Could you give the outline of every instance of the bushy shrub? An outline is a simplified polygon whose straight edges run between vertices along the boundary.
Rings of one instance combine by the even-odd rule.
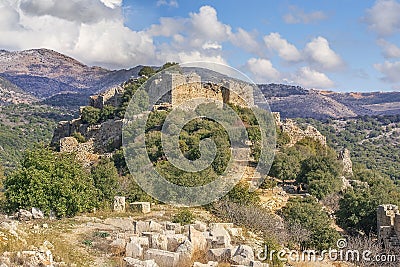
[[[73,136],[79,143],[83,143],[87,141],[86,140],[84,136],[79,132],[75,132],[72,134],[72,138]]]
[[[97,108],[89,106],[83,108],[81,115],[82,122],[87,123],[91,125],[98,123],[100,119],[100,116],[101,110]]]
[[[7,177],[4,183],[6,202],[6,207],[9,212],[13,212],[21,208],[28,209],[32,207],[36,207],[42,210],[48,215],[53,210],[59,217],[68,216],[73,216],[80,212],[89,211],[97,205],[97,192],[94,186],[93,181],[88,172],[84,170],[80,163],[76,162],[74,155],[68,154],[55,153],[49,149],[44,147],[40,147],[35,149],[26,151],[22,162],[22,166]]]
[[[193,223],[195,217],[191,211],[187,208],[181,209],[178,213],[173,216],[172,222],[176,223],[180,223],[181,225],[185,225]]]
[[[119,178],[117,169],[115,167],[113,162],[109,159],[102,159],[99,163],[92,168],[91,173],[92,178],[95,186],[98,192],[97,194],[98,200],[103,206],[107,206],[112,203],[114,197],[117,193],[118,189],[118,178]]]

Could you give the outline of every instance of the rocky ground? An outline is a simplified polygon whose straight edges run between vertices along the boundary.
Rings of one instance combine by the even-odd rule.
[[[23,266],[100,266],[128,266],[166,267],[173,266],[179,267],[192,266],[202,267],[211,266],[254,266],[266,267],[270,265],[258,261],[258,254],[262,249],[262,241],[253,233],[229,223],[222,222],[204,209],[191,209],[196,218],[195,223],[188,225],[181,225],[170,220],[179,210],[173,207],[162,205],[152,206],[151,212],[145,214],[138,212],[98,212],[64,219],[44,218],[40,210],[22,211],[12,217],[2,216],[0,220],[0,267]],[[343,264],[333,263],[320,263],[312,266],[348,266]],[[310,266],[303,263],[293,262],[289,266]],[[271,195],[271,199],[277,198]]]

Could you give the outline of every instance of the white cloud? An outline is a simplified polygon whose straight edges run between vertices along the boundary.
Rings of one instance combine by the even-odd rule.
[[[183,31],[187,27],[186,22],[187,24],[188,20],[183,18],[173,18],[163,17],[159,19],[159,24],[153,24],[148,31],[152,36],[161,36],[170,37],[175,35]]]
[[[199,39],[214,41],[226,41],[231,34],[231,26],[227,25],[220,22],[217,17],[217,11],[213,7],[209,6],[202,6],[199,11],[199,13],[191,13],[190,15],[191,29],[192,37],[196,39],[194,39],[194,43]],[[201,45],[205,42],[201,41]]]
[[[395,83],[400,82],[400,74],[399,76],[400,70],[400,61],[394,62],[385,61],[384,63],[380,64],[374,64],[374,68],[380,72],[385,76],[381,78],[383,81],[391,83]]]
[[[315,11],[308,13],[307,13],[302,9],[296,6],[291,6],[289,7],[290,11],[291,12],[283,16],[283,20],[288,24],[295,24],[302,23],[307,24],[326,19],[328,17],[327,16],[324,12],[320,11]]]
[[[250,33],[241,28],[238,28],[237,32],[230,35],[230,41],[236,46],[244,49],[249,52],[257,54],[260,54],[260,46],[256,39],[256,33]]]
[[[203,44],[202,49],[206,50],[209,49],[213,49],[220,50],[222,49],[222,45],[218,44],[220,43],[214,42],[207,42]]]
[[[258,58],[252,58],[247,61],[246,67],[253,75],[255,82],[260,83],[266,83],[275,82],[279,80],[281,75],[280,75],[279,71],[274,68],[270,60],[266,59]]]
[[[95,23],[105,19],[110,20],[117,19],[120,15],[120,11],[119,9],[107,7],[104,3],[98,0],[76,0],[72,1],[54,0],[21,0],[20,5],[20,9],[26,14],[30,16],[44,16],[48,15],[54,17],[71,21],[86,23]],[[106,4],[111,5],[110,0]]]
[[[374,6],[366,11],[366,15],[364,21],[368,24],[370,29],[374,31],[381,36],[388,36],[400,31],[400,3],[396,0],[377,0]]]
[[[280,57],[287,61],[291,61],[293,62],[300,61],[302,58],[301,54],[296,47],[292,44],[291,44],[286,40],[282,38],[281,37],[279,33],[270,33],[270,34],[264,37],[264,41],[268,49],[275,51],[277,51]]]
[[[304,87],[309,88],[315,88],[319,89],[332,88],[334,85],[333,81],[330,80],[326,75],[326,74],[319,72],[308,67],[301,67],[296,73],[293,77],[292,80],[296,83]]]
[[[161,6],[166,6],[178,8],[179,6],[178,2],[175,0],[169,0],[171,1],[163,0],[158,0],[156,4],[158,7]]]
[[[383,53],[384,57],[388,59],[393,58],[400,58],[400,47],[399,47],[394,44],[387,41],[383,39],[379,39],[377,42],[379,46],[381,46],[383,50]]]
[[[119,7],[122,5],[122,0],[100,0],[104,5],[110,8],[114,8]]]
[[[311,42],[307,43],[304,49],[304,54],[307,60],[313,65],[323,70],[337,70],[343,67],[344,63],[340,56],[333,51],[330,47],[329,42],[325,38],[321,37],[316,37]]]

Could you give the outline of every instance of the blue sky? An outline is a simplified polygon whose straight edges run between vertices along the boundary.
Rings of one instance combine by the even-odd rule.
[[[182,62],[204,60],[224,63],[240,70],[257,82],[298,84],[304,87],[340,91],[400,91],[400,0],[354,1],[343,0],[331,1],[260,1],[232,1],[155,0],[151,1],[123,0],[76,0],[72,1],[52,0],[0,0],[0,49],[17,50],[44,47],[62,52],[90,65],[98,65],[114,69],[131,67],[141,64],[159,65],[166,61]]]

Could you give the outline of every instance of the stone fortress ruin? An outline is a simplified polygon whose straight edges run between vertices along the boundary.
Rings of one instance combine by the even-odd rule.
[[[214,101],[219,105],[223,103],[228,103],[244,107],[250,107],[254,106],[253,88],[250,84],[236,80],[223,78],[220,79],[212,78],[213,81],[208,81],[195,72],[192,72],[185,74],[175,71],[165,72],[155,79],[147,92],[152,96],[157,95],[157,91],[168,92],[156,103],[161,107],[166,107],[176,108],[189,101],[200,98]]]
[[[387,204],[378,206],[377,211],[377,226],[378,238],[384,247],[385,248],[400,248],[400,213],[397,205]]]

